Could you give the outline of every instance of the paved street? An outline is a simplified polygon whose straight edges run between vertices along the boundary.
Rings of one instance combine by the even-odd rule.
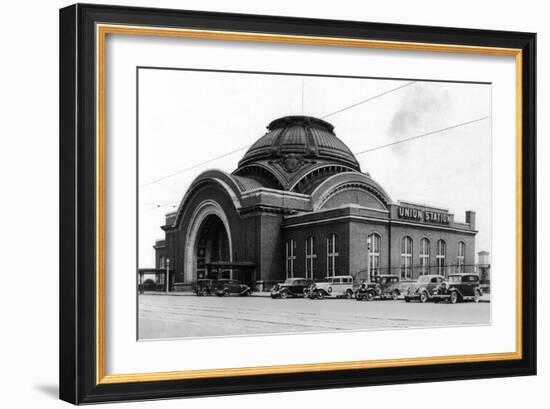
[[[178,296],[154,295],[139,295],[139,339],[182,337],[200,337],[329,331],[395,328],[490,324],[490,303],[435,304],[387,300],[383,301],[361,302],[343,299],[330,299],[320,300],[298,299],[274,300],[268,297],[199,297],[191,295]]]

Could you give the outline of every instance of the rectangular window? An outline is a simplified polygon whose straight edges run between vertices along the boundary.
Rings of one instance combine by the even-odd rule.
[[[337,236],[334,234],[332,234],[327,237],[327,276],[330,277],[337,275],[338,259],[339,254],[338,249]]]
[[[295,254],[296,246],[296,241],[291,239],[286,242],[286,278],[290,278],[294,276],[294,267],[296,258]]]
[[[465,243],[461,241],[458,243],[457,264],[457,272],[460,273],[464,273],[465,261]]]
[[[306,264],[305,279],[314,279],[315,275],[315,263],[316,255],[314,251],[314,237],[308,237],[305,242],[305,252]]]

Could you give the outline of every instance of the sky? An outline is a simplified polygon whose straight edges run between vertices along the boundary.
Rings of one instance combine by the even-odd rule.
[[[296,76],[290,75],[139,69],[139,181],[139,232],[138,245],[140,268],[154,267],[154,240],[164,238],[163,226],[165,214],[175,210],[192,181],[204,170],[215,168],[231,173],[250,145],[266,133],[266,126],[274,119],[289,115],[308,115],[322,118],[334,125],[336,134],[356,155],[363,172],[368,172],[388,193],[394,202],[401,200],[444,208],[455,214],[455,221],[464,221],[466,210],[475,210],[477,227],[476,252],[491,249],[491,85],[403,80]],[[393,143],[412,138],[402,143]]]

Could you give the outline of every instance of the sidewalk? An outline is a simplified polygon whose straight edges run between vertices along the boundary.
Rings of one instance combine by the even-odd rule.
[[[171,292],[167,293],[163,291],[147,291],[142,295],[153,295],[176,296],[197,296],[192,292]],[[252,292],[251,297],[270,297],[270,292],[267,292]],[[490,303],[490,294],[483,294],[480,299],[480,302]]]
[[[176,292],[170,291],[172,292],[167,293],[164,291],[147,291],[143,293],[138,295],[154,295],[175,296],[195,296],[197,295],[193,292],[185,291],[187,292],[180,291]],[[251,295],[253,297],[270,297],[270,292],[252,292]]]

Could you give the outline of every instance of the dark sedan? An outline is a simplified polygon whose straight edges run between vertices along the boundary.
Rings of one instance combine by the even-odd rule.
[[[433,299],[433,294],[434,290],[444,282],[444,277],[439,275],[423,275],[418,278],[416,282],[408,288],[404,298],[406,302],[413,300],[417,300],[423,303]]]
[[[460,301],[466,301],[470,300],[476,302],[478,302],[482,294],[479,282],[479,276],[476,274],[450,274],[446,283],[443,283],[434,290],[434,298],[437,300],[445,300],[454,304]]]
[[[272,289],[271,294],[271,298],[278,298],[285,299],[289,297],[304,297],[308,288],[313,282],[304,278],[289,278],[284,281],[286,282],[276,284]]]
[[[377,275],[373,277],[371,282],[364,282],[355,292],[355,297],[357,301],[365,300],[370,301],[376,298],[381,299],[390,299],[397,300],[402,293],[403,289],[398,276],[396,275]]]
[[[250,287],[244,284],[237,280],[229,279],[219,279],[216,284],[216,289],[215,291],[217,296],[222,296],[226,297],[232,295],[248,296],[252,293]]]

